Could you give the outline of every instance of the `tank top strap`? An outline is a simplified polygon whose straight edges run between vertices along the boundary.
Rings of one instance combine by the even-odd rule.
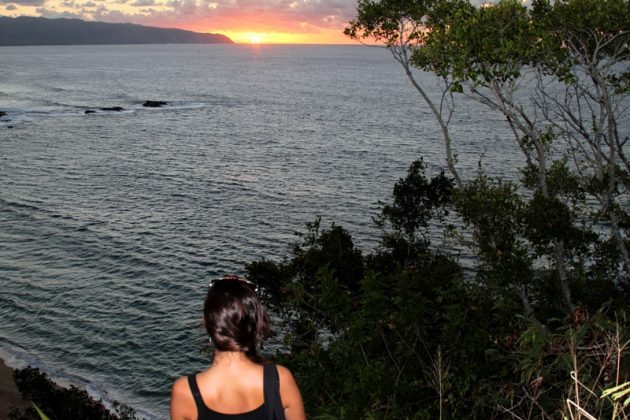
[[[199,387],[198,386],[196,378],[196,374],[192,374],[187,376],[188,382],[196,404],[198,413],[199,413],[206,407],[201,396]]]
[[[276,364],[272,364],[264,365],[263,379],[264,393],[264,403],[266,406],[268,411],[269,420],[284,420],[285,418],[280,395],[279,392],[279,377]]]
[[[268,364],[263,366],[263,383],[264,403],[269,407],[271,406],[273,398],[273,370],[275,370],[275,364]]]

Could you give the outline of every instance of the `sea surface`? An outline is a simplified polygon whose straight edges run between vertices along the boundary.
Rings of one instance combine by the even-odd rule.
[[[202,302],[209,280],[224,273],[242,273],[246,263],[260,258],[281,259],[307,223],[321,215],[324,228],[334,222],[345,226],[365,251],[377,246],[378,233],[371,220],[412,161],[423,156],[431,175],[445,165],[438,126],[387,50],[360,46],[153,45],[125,46],[0,47],[0,110],[9,113],[0,119],[0,355],[15,366],[38,365],[57,379],[85,386],[95,396],[127,402],[147,418],[167,418],[170,386],[176,377],[205,368],[209,358],[200,352],[207,340],[200,325]],[[481,159],[490,173],[504,174],[521,165],[502,118],[465,102],[451,124],[462,174],[472,177]],[[169,102],[162,108],[143,108],[146,99]],[[430,76],[418,74],[434,95],[438,93]],[[99,110],[116,105],[125,108],[121,112]]]

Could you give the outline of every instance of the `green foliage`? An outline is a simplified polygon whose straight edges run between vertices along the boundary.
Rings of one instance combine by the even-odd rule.
[[[547,183],[549,195],[553,197],[561,196],[573,201],[578,201],[583,199],[585,195],[584,187],[583,185],[584,181],[571,172],[566,159],[560,159],[552,162],[550,166],[546,169]],[[522,171],[523,176],[522,181],[523,185],[529,189],[534,190],[538,187],[538,175],[541,171],[539,167],[533,164],[528,164]]]
[[[478,283],[466,282],[460,266],[448,257],[425,248],[409,258],[405,266],[378,266],[390,250],[382,247],[379,259],[367,254],[363,276],[352,291],[317,253],[299,253],[280,263],[274,263],[280,272],[299,258],[303,266],[320,265],[313,278],[320,286],[311,289],[310,302],[317,305],[318,316],[332,321],[313,325],[307,330],[298,322],[288,323],[287,344],[291,351],[277,356],[278,361],[291,367],[302,390],[309,415],[315,418],[438,418],[502,418],[498,407],[512,407],[513,412],[526,413],[528,408],[518,404],[518,389],[534,386],[544,395],[535,402],[550,413],[563,408],[565,398],[572,392],[570,372],[579,368],[581,382],[595,388],[615,384],[614,367],[609,362],[615,348],[611,339],[617,330],[621,332],[620,341],[630,333],[630,326],[611,310],[612,303],[590,317],[584,305],[573,316],[549,321],[545,327],[534,326],[518,315],[520,305],[507,294],[497,295]],[[286,308],[292,319],[310,318],[314,307],[302,303],[296,306],[295,297],[290,293],[271,297],[276,308]],[[608,414],[613,406],[605,401],[593,402],[589,407]],[[252,263],[249,275],[257,281],[264,281],[263,272],[256,271],[257,263]],[[316,244],[331,233],[322,229],[313,239]],[[619,366],[623,379],[630,375],[627,363]],[[298,284],[307,277],[295,276],[289,280]],[[627,301],[618,301],[614,306],[618,308],[628,307]],[[628,354],[627,346],[618,354]],[[310,255],[316,258],[305,264]],[[334,330],[325,327],[335,324]]]
[[[518,348],[513,354],[516,363],[520,368],[523,383],[533,384],[540,395],[536,403],[550,412],[558,408],[558,401],[565,399],[578,401],[586,411],[595,414],[597,418],[618,418],[611,413],[616,409],[613,402],[593,398],[600,390],[612,387],[628,378],[630,372],[628,362],[617,357],[628,352],[628,324],[623,311],[610,316],[610,307],[607,305],[590,316],[584,306],[576,308],[569,320],[557,320],[548,329],[542,330],[534,326],[525,331],[518,340]],[[573,381],[566,381],[567,372],[571,372]]]
[[[287,351],[276,358],[291,368],[301,388],[310,417],[323,419],[344,418],[501,418],[506,407],[525,418],[533,403],[548,413],[563,412],[567,396],[572,397],[571,372],[579,368],[581,382],[593,388],[608,386],[630,375],[627,364],[617,364],[621,376],[612,377],[610,359],[591,349],[614,349],[613,331],[619,331],[618,344],[630,331],[627,321],[620,321],[620,313],[628,307],[628,298],[613,285],[607,290],[584,280],[575,283],[577,293],[585,303],[568,316],[557,310],[558,300],[552,274],[535,268],[532,242],[541,245],[573,228],[571,224],[559,229],[573,217],[562,203],[548,202],[534,194],[528,201],[518,194],[515,185],[481,176],[456,191],[442,173],[429,180],[421,161],[414,162],[395,186],[391,203],[384,203],[377,221],[384,230],[381,247],[366,256],[354,246],[350,234],[337,224],[321,230],[319,219],[309,224],[300,244],[294,245],[288,258],[279,262],[264,260],[248,264],[248,276],[263,287],[265,303],[284,316]],[[466,280],[458,262],[434,250],[425,236],[428,225],[441,219],[449,208],[454,209],[473,230],[481,264],[475,281]],[[516,291],[524,286],[536,291],[535,311],[546,319],[545,325],[534,324],[521,315],[522,310]],[[613,404],[594,399],[584,406],[604,414],[612,412]],[[533,387],[542,394],[529,404],[519,397],[521,390]],[[559,181],[557,189],[569,192],[575,185],[568,181]],[[552,227],[529,232],[547,219]],[[618,355],[629,353],[628,346],[619,349]],[[541,220],[528,221],[538,213]]]
[[[52,420],[57,420],[73,418],[84,419],[123,420],[131,420],[136,419],[134,410],[129,407],[117,402],[114,403],[115,414],[108,410],[101,401],[97,401],[91,398],[85,390],[72,386],[68,388],[62,388],[53,383],[46,375],[35,368],[14,369],[13,377],[19,392],[25,400],[32,402],[34,406],[28,408],[22,412],[12,412],[10,418],[14,420],[38,420],[42,418],[40,413],[44,413]]]
[[[303,237],[303,243],[292,246],[292,259],[278,263],[265,260],[253,262],[247,266],[248,276],[262,287],[262,294],[271,309],[287,318],[292,325],[295,336],[290,344],[294,347],[308,346],[317,339],[319,329],[324,328],[334,332],[340,329],[346,317],[350,316],[349,310],[356,300],[356,294],[365,269],[362,254],[354,245],[348,232],[335,224],[328,230],[320,231],[320,219],[308,224],[308,231]]]
[[[487,329],[483,328],[482,295],[470,294],[463,282],[459,267],[447,258],[434,254],[417,256],[417,264],[399,273],[378,274],[372,271],[366,273],[356,294],[357,301],[347,309],[349,316],[338,318],[344,320],[339,332],[329,337],[327,343],[313,342],[309,347],[293,346],[293,352],[285,357],[285,362],[297,372],[310,415],[333,415],[343,412],[347,418],[426,418],[437,412],[437,397],[429,378],[432,359],[440,348],[449,359],[468,360],[469,364],[459,364],[450,371],[452,383],[449,389],[453,403],[449,404],[449,411],[454,415],[476,401],[469,393],[475,388],[479,369],[485,362],[483,350],[490,342]],[[321,305],[324,310],[335,311],[340,309]],[[462,398],[466,398],[468,404],[464,404]]]
[[[375,220],[383,232],[380,249],[363,257],[363,280],[354,289],[322,260],[320,310],[352,310],[353,317],[328,314],[337,324],[325,345],[315,340],[300,360],[312,362],[305,354],[315,355],[322,369],[350,371],[355,392],[343,377],[317,376],[324,388],[311,381],[309,390],[319,397],[316,412],[323,415],[371,418],[492,417],[573,417],[575,407],[603,418],[619,413],[619,403],[587,397],[629,379],[627,317],[630,299],[630,214],[628,204],[630,161],[627,157],[627,103],[630,84],[630,4],[629,0],[534,0],[530,8],[517,0],[501,0],[481,7],[464,0],[360,0],[356,18],[344,32],[353,39],[379,42],[389,48],[433,113],[443,133],[447,165],[457,184],[441,174],[429,181],[423,161],[417,161],[395,186],[392,200]],[[456,111],[457,92],[503,115],[523,156],[520,180],[489,179],[481,170],[477,178],[463,182],[454,165],[454,140],[448,132],[448,123]],[[456,262],[432,249],[427,229],[443,222],[448,211],[460,220],[450,230],[470,248],[477,266],[465,282]],[[410,65],[438,76],[443,85],[439,108],[413,76]],[[290,259],[277,267],[280,272],[291,266]],[[298,318],[300,310],[293,306],[292,316]],[[449,334],[454,343],[447,342],[442,334]]]
[[[429,33],[422,48],[417,48],[414,52],[414,63],[417,67],[434,72],[441,76],[450,76],[457,81],[472,81],[476,83],[487,83],[494,80],[506,81],[519,77],[522,67],[537,60],[537,51],[533,46],[540,42],[540,31],[531,22],[527,10],[519,0],[502,0],[491,7],[474,8],[468,2],[446,3],[442,8],[438,9],[428,22]]]
[[[469,81],[480,84],[498,82],[503,83],[520,77],[525,66],[538,67],[544,71],[555,75],[561,80],[571,84],[575,81],[573,66],[587,64],[581,59],[586,57],[595,64],[609,61],[612,56],[615,62],[623,62],[630,57],[628,46],[630,19],[630,8],[628,0],[572,0],[558,1],[538,0],[533,2],[533,8],[527,9],[519,0],[502,0],[489,7],[474,8],[468,1],[439,1],[428,11],[422,45],[414,51],[414,64],[418,67],[435,73],[440,76],[449,76],[458,81]],[[627,91],[629,74],[627,67],[625,71],[611,73],[607,78],[608,82],[615,85],[618,92]],[[353,26],[362,21],[360,12]]]
[[[520,195],[518,195],[514,184],[498,180],[494,182],[482,175],[465,186],[462,190],[457,192],[456,207],[464,222],[473,227],[473,234],[481,264],[478,277],[491,286],[503,288],[528,283],[532,276],[532,259],[529,246],[523,236],[523,229],[522,216],[526,205]]]
[[[343,32],[348,36],[355,39],[366,39],[392,45],[400,40],[400,25],[406,23],[421,22],[432,6],[437,2],[433,0],[359,0],[357,6],[357,16]],[[421,42],[423,35],[421,27],[406,27],[409,32],[408,36],[417,42]]]
[[[589,230],[577,228],[574,223],[576,216],[566,204],[557,198],[550,198],[536,192],[529,202],[524,214],[525,234],[536,249],[539,255],[549,254],[555,241],[562,240],[568,249],[587,251],[590,244],[597,240],[597,236]]]
[[[572,60],[574,64],[581,65],[585,63],[575,60],[578,56],[589,57],[595,62],[609,61],[611,57],[616,61],[624,61],[630,59],[630,50],[627,44],[630,34],[628,30],[630,26],[630,3],[626,0],[565,0],[561,1],[537,0],[534,4],[533,17],[539,21],[547,34],[555,41],[556,48],[562,48],[566,54],[565,58]]]
[[[393,203],[383,205],[381,216],[375,219],[377,226],[384,230],[383,243],[386,248],[398,249],[402,245],[406,245],[408,254],[410,245],[418,250],[422,249],[428,245],[428,233],[429,221],[435,218],[441,221],[448,212],[447,207],[451,200],[453,185],[452,180],[446,177],[443,171],[429,180],[425,175],[425,162],[421,159],[412,163],[406,176],[402,178],[395,184],[393,192]]]

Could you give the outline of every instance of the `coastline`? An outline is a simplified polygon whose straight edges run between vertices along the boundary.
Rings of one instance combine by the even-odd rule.
[[[0,418],[4,419],[8,418],[8,414],[14,409],[22,409],[28,406],[27,404],[22,398],[17,388],[13,379],[13,373],[14,369],[8,366],[4,360],[5,359],[0,358]]]
[[[81,382],[52,377],[48,372],[37,368],[41,374],[45,375],[46,379],[51,382],[53,388],[69,392],[72,396],[77,407],[93,412],[95,410],[100,413],[105,410],[114,415],[129,414],[129,408],[138,419],[156,420],[162,417],[149,411],[132,407],[109,398],[106,392],[101,393]],[[31,366],[20,362],[13,364],[15,360],[0,349],[0,420],[7,419],[11,412],[17,410],[21,412],[30,406],[30,400],[25,400],[20,393],[13,378],[13,374],[16,369],[21,369]],[[41,392],[50,395],[50,387],[47,391],[45,385]],[[121,413],[116,410],[116,404],[120,404],[123,410]]]

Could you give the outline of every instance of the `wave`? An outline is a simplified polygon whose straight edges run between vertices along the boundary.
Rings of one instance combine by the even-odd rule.
[[[14,201],[10,201],[0,197],[0,208],[1,210],[4,206],[8,207],[8,211],[15,211],[16,209],[23,210],[40,211],[43,209],[34,205]]]

